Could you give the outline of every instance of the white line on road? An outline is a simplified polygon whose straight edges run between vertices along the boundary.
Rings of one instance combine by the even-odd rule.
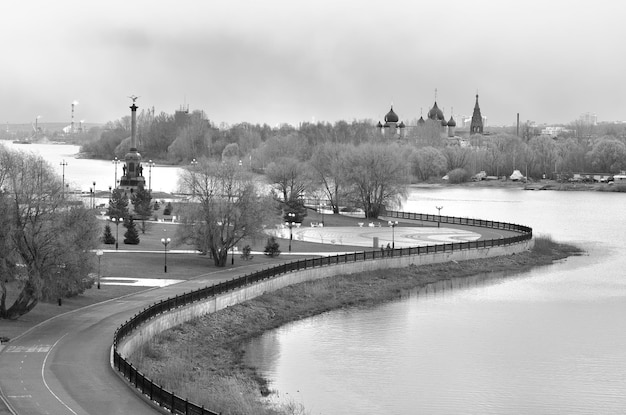
[[[64,406],[73,414],[76,415],[78,414],[74,411],[57,396],[51,389],[47,383],[45,377],[45,367],[48,357],[53,349],[63,338],[69,334],[70,333],[66,333],[54,343],[46,355],[42,364],[42,366],[41,373],[43,382],[46,387],[51,394]]]

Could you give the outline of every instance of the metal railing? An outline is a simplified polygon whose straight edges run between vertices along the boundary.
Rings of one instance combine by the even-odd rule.
[[[526,226],[502,222],[446,216],[419,214],[407,212],[387,211],[384,216],[402,219],[426,221],[497,229],[515,232],[514,236],[495,239],[489,239],[466,242],[420,246],[416,247],[374,250],[298,260],[255,272],[158,302],[138,313],[119,327],[114,334],[113,349],[113,365],[132,385],[153,402],[175,414],[196,415],[220,415],[218,413],[204,408],[179,397],[157,385],[141,373],[119,354],[117,346],[122,339],[138,327],[157,316],[166,312],[268,279],[291,272],[332,265],[394,257],[428,254],[494,247],[515,244],[532,239],[532,228]]]

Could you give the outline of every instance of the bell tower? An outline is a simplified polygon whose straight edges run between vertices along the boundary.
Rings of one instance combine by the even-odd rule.
[[[477,134],[483,134],[483,121],[478,101],[479,96],[480,95],[476,94],[476,101],[471,121],[470,130],[470,135]]]

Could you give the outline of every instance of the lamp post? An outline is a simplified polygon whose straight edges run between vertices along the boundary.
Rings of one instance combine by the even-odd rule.
[[[112,161],[112,162],[115,166],[115,180],[114,185],[116,189],[117,187],[117,167],[120,162],[120,161],[116,156]]]
[[[62,196],[63,200],[65,196],[65,183],[64,176],[65,166],[69,165],[68,164],[65,160],[61,160],[63,161],[59,164],[62,166]]]
[[[151,193],[151,173],[152,167],[156,164],[151,160],[148,161],[149,175],[149,193]]]
[[[100,289],[100,285],[101,269],[101,258],[103,254],[103,252],[102,250],[98,250],[97,249],[96,254],[98,258],[98,263],[99,265],[98,270],[97,289]]]
[[[195,169],[198,163],[196,159],[195,158],[191,160],[190,164],[192,168],[192,176],[193,180],[192,185],[192,199],[196,198],[195,197],[196,187],[195,189],[196,183],[196,176]]]
[[[96,197],[96,183],[97,182],[93,181],[93,201],[92,208],[95,209],[96,207],[95,199]]]
[[[395,249],[395,228],[398,224],[398,221],[388,221],[389,226],[392,227],[392,249]]]
[[[167,273],[167,248],[168,244],[172,241],[171,240],[168,236],[168,238],[161,238],[161,242],[164,246],[164,273]]]
[[[438,209],[438,228],[440,227],[441,217],[441,216],[440,212],[443,207],[444,206],[436,206],[436,209]]]
[[[287,216],[289,218],[289,222],[288,220],[287,224],[290,230],[289,253],[290,252],[291,254],[292,246],[292,228],[295,223],[294,220],[296,216],[297,215],[293,212],[289,212],[288,211]]]

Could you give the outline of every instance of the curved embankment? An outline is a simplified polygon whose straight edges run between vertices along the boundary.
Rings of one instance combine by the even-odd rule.
[[[341,274],[348,274],[379,269],[398,268],[451,261],[460,261],[514,254],[530,249],[533,243],[531,227],[500,222],[402,212],[386,212],[387,216],[404,219],[430,221],[511,231],[511,237],[468,242],[395,249],[385,252],[377,250],[296,261],[251,274],[162,301],[144,310],[125,323],[116,331],[111,352],[111,363],[115,370],[135,387],[139,393],[151,402],[173,413],[192,414],[217,414],[187,401],[153,383],[134,368],[125,358],[156,334],[195,318],[259,296],[266,292],[274,291],[289,285]]]

